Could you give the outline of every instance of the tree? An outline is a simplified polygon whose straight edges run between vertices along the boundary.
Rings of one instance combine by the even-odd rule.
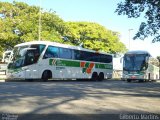
[[[130,18],[137,18],[141,16],[141,15],[145,15],[144,16],[146,20],[145,22],[142,22],[139,28],[139,30],[136,34],[134,38],[135,39],[139,38],[143,40],[147,37],[150,36],[154,37],[155,38],[151,41],[154,42],[160,41],[160,1],[158,0],[126,0],[123,2],[118,3],[118,6],[115,12],[117,12],[119,16],[120,15],[127,15],[129,19]]]
[[[104,27],[96,23],[84,22],[66,22],[58,16],[55,12],[49,11],[45,11],[41,8],[41,40],[47,40],[66,44],[79,45],[81,42],[85,48],[87,48],[95,50],[99,50],[112,53],[122,52],[126,52],[126,48],[124,44],[119,41],[119,34],[110,30],[108,30]],[[29,6],[28,4],[21,2],[15,2],[15,1],[12,3],[4,2],[0,2],[0,27],[1,25],[0,34],[0,51],[8,49],[12,49],[14,45],[24,42],[36,40],[38,40],[39,36],[39,23],[40,7],[34,6]],[[65,38],[65,42],[63,39],[61,38]]]
[[[70,34],[69,33],[67,37],[68,37],[71,43],[78,45],[82,43],[85,48],[89,48],[90,49],[103,51],[111,53],[121,53],[126,51],[126,48],[123,43],[120,42],[119,37],[119,33],[108,30],[104,27],[96,23],[86,22],[67,22],[68,27]]]
[[[4,2],[0,2],[0,27],[1,25],[0,34],[0,43],[3,48],[5,47],[5,49],[9,49],[13,48],[13,46],[19,43],[35,40],[38,40],[39,18],[39,10],[40,8],[36,6],[29,6],[28,4],[21,2],[15,2],[15,1],[12,3]],[[65,26],[65,22],[57,15],[54,12],[50,11],[52,12],[43,11],[42,9],[42,24],[41,39],[46,40],[61,42],[63,41],[62,38],[63,35],[65,35],[65,31],[67,30]]]

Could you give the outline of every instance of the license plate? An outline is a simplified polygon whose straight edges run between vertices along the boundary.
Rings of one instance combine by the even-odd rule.
[[[135,76],[131,76],[132,79],[135,79],[137,77]]]

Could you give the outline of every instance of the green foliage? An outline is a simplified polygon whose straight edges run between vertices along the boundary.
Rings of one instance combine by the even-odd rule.
[[[14,2],[13,4],[5,2],[0,2],[0,12],[1,16],[0,20],[0,24],[2,27],[2,29],[0,31],[1,36],[0,37],[1,45],[4,46],[9,45],[11,49],[13,46],[19,43],[28,41],[37,40],[38,40],[39,33],[38,35],[39,23],[39,9],[41,8],[34,6],[30,6],[25,3],[19,2]],[[42,28],[41,35],[41,39],[45,40],[49,40],[53,41],[62,42],[62,38],[61,37],[65,32],[65,25],[62,19],[59,18],[55,13],[47,12],[42,12],[42,17],[41,24],[42,22],[41,30]],[[18,29],[19,33],[15,33],[15,29],[17,31]]]
[[[115,32],[108,30],[104,27],[96,23],[84,22],[67,22],[68,27],[69,29],[69,33],[67,37],[68,37],[73,44],[80,45],[78,44],[83,43],[83,46],[90,49],[103,51],[113,53],[121,53],[126,51],[126,47],[120,41],[118,35],[119,37],[119,34]]]
[[[112,53],[118,52],[122,52],[126,51],[126,47],[119,40],[118,33],[108,30],[104,27],[100,25],[95,23],[83,22],[64,22],[59,16],[54,13],[56,12],[49,11],[45,11],[41,8],[41,40],[48,40],[67,44],[78,45],[82,43],[85,48],[87,48],[95,50],[99,50]],[[1,25],[0,34],[0,51],[8,49],[12,49],[14,45],[20,43],[39,39],[39,21],[40,11],[39,13],[40,8],[36,6],[29,6],[28,4],[21,2],[15,2],[15,1],[12,3],[4,2],[0,2],[0,27]],[[64,37],[68,39],[65,42],[62,38]]]
[[[144,39],[149,36],[153,36],[155,38],[151,41],[153,42],[160,41],[160,1],[158,0],[126,0],[123,2],[119,3],[117,8],[116,11],[118,14],[119,15],[126,15],[130,18],[137,18],[141,16],[141,15],[145,15],[144,16],[147,21],[146,22],[142,22],[139,28],[139,30],[137,34],[135,35],[134,39],[135,39],[139,38],[143,40]]]

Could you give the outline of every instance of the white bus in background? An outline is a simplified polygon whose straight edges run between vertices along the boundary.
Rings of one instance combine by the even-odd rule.
[[[11,61],[13,55],[13,51],[5,51],[3,54],[2,60],[0,62],[0,74],[4,73],[5,75],[6,73],[8,63]]]
[[[80,47],[72,46],[53,42],[41,41],[31,41],[33,42],[28,42],[16,45],[14,48],[13,53],[13,57],[12,62],[8,65],[7,78],[8,79],[29,79],[27,80],[35,79],[41,79],[45,81],[49,79],[84,79],[101,80],[109,78],[113,77],[112,76],[113,67],[112,62],[112,55],[101,52],[98,52]]]
[[[3,54],[2,63],[6,63],[6,64],[10,62],[13,54],[13,51],[9,50],[5,51]]]
[[[129,82],[137,80],[140,82],[152,80],[156,80],[159,79],[159,64],[158,59],[152,57],[149,53],[150,52],[144,51],[130,51],[126,53],[125,54],[123,60],[123,78],[127,80]]]

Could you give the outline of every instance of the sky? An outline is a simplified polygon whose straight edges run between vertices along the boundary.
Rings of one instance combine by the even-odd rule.
[[[132,39],[138,30],[141,22],[145,21],[144,17],[138,18],[127,18],[127,16],[123,16],[123,15],[120,16],[115,13],[116,8],[118,3],[124,0],[120,0],[71,0],[15,0],[18,1],[24,2],[30,5],[34,5],[41,6],[44,10],[48,10],[53,9],[51,10],[56,11],[56,14],[65,21],[82,21],[95,22],[106,27],[106,29],[109,29],[120,33],[120,38],[121,42],[123,42],[129,50],[146,50],[151,53],[152,56],[157,57],[155,56],[160,56],[160,43],[152,43],[152,38],[150,37],[144,40],[134,40]],[[13,2],[13,0],[2,0],[0,1],[7,2]],[[133,29],[129,31],[129,29]]]

